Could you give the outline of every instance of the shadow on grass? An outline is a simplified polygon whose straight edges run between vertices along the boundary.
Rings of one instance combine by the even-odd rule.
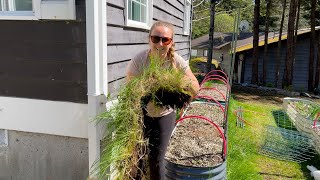
[[[291,179],[296,178],[298,177],[294,176],[288,176],[286,175],[273,173],[259,172],[260,175],[264,176],[268,176],[268,178],[274,177],[284,179],[282,178],[286,178],[290,179],[293,178]]]

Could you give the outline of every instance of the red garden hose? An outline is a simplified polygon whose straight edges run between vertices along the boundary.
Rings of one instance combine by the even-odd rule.
[[[216,72],[220,72],[224,75],[227,80],[229,79],[225,72],[224,72],[221,70],[211,70],[210,72],[205,75],[205,79],[207,75],[208,77],[211,73]]]
[[[199,92],[203,89],[209,89],[217,91],[223,98],[226,102],[226,98],[222,92],[216,88],[212,88],[208,87],[210,88],[202,87],[201,87],[199,91]]]
[[[217,80],[223,82],[227,87],[230,92],[230,88],[229,84],[222,80],[218,78],[208,78],[204,81],[202,81],[202,84],[201,82],[200,87],[206,82],[210,80]]]
[[[235,110],[234,109],[233,114],[239,118],[240,120],[253,127],[254,126],[247,121],[240,117],[236,114],[238,111],[244,111],[242,110]]]
[[[221,104],[220,102],[219,102],[215,99],[209,96],[196,96],[193,98],[200,98],[214,101],[220,108],[224,114],[225,110]]]
[[[318,128],[316,127],[319,116],[320,116],[320,112],[319,112],[314,120],[313,128]]]
[[[202,82],[203,82],[207,79],[212,78],[216,78],[214,77],[222,79],[224,82],[228,84],[228,81],[222,76],[214,74],[215,75],[210,75],[204,78]]]

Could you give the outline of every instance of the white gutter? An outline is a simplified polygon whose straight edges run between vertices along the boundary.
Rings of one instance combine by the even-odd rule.
[[[86,0],[86,25],[87,47],[87,68],[88,96],[88,142],[89,164],[89,171],[97,160],[100,158],[100,141],[102,133],[101,128],[99,128],[93,120],[99,114],[105,110],[106,97],[107,91],[107,33],[106,0]]]

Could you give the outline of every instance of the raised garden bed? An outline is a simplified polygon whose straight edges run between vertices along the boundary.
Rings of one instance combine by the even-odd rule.
[[[320,153],[320,127],[316,128],[314,128],[312,132],[312,138],[314,142],[315,148],[319,155]]]
[[[312,138],[316,151],[320,154],[320,126],[314,127],[313,111],[315,111],[318,105],[310,101],[302,99],[294,98],[284,98],[283,103],[283,108],[286,112],[293,123],[299,132],[301,132],[307,135]]]
[[[226,117],[225,113],[228,100],[228,89],[225,84],[208,82],[206,87],[212,87],[207,89],[202,88],[196,97],[196,101],[192,102],[183,113],[176,126],[172,134],[166,154],[166,179],[226,179],[226,150],[227,144],[225,136]]]
[[[223,112],[225,107],[221,105],[221,106],[218,105],[214,103],[200,102],[194,101],[196,102],[192,102],[187,108],[183,115],[183,116],[196,115],[202,116],[206,117],[214,122],[222,128],[224,128],[225,121],[224,118],[224,114]]]
[[[217,100],[218,101],[226,101],[228,89],[227,89],[226,85],[217,83],[214,83],[207,87],[205,86],[201,88],[198,94],[200,96],[208,96],[213,98]]]
[[[223,162],[223,152],[222,154],[223,146],[223,140],[221,136],[217,130],[209,123],[198,118],[190,118],[178,124],[171,138],[169,146],[166,155],[166,159],[171,162],[181,165],[195,167],[213,167]]]
[[[295,98],[284,98],[283,103],[283,108],[288,115],[290,119],[293,123],[297,129],[299,131],[308,135],[311,135],[313,130],[312,125],[313,127],[313,119],[311,119],[311,118],[301,114],[301,110],[300,112],[298,112],[296,104],[299,103],[312,104],[312,102],[311,101]]]

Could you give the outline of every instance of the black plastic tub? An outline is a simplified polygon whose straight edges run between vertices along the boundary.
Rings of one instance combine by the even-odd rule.
[[[217,166],[213,167],[190,167],[176,164],[165,160],[165,173],[166,179],[175,180],[222,180],[226,179],[226,160],[221,164]]]

